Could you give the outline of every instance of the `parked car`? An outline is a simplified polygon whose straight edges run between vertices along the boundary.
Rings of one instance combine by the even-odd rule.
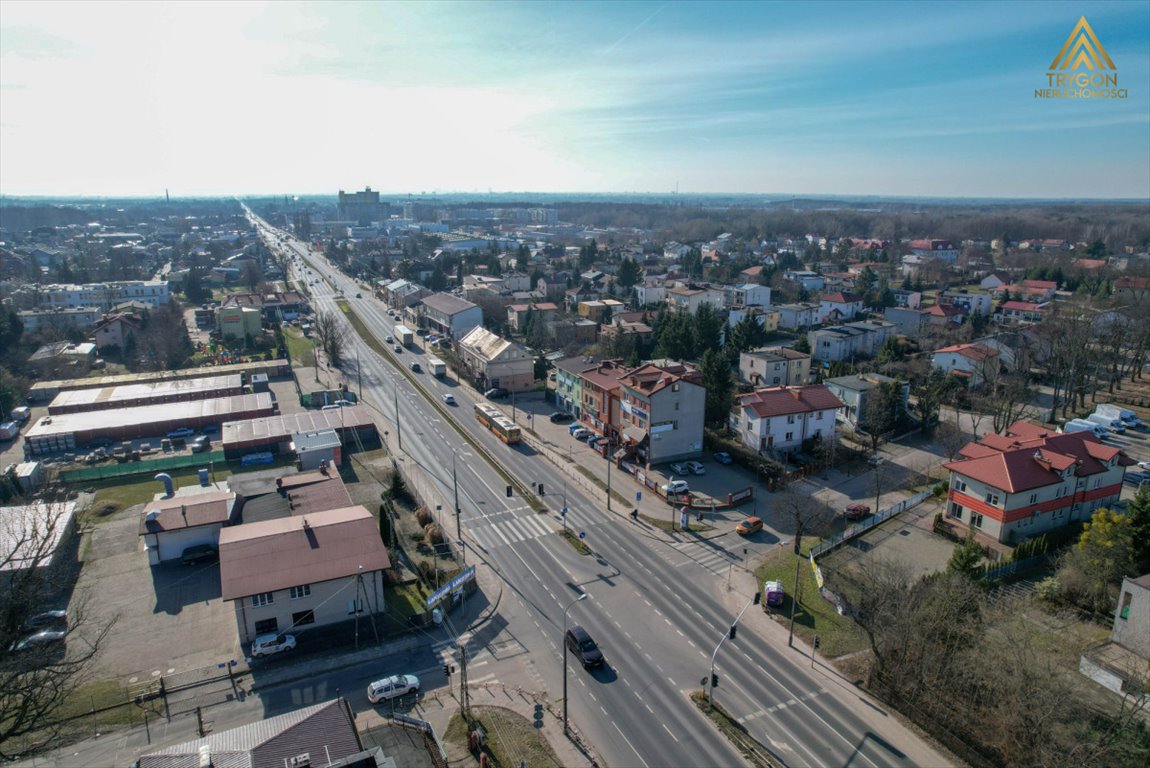
[[[444,403],[448,405],[457,405],[454,396],[449,393],[441,396]]]
[[[566,630],[566,642],[568,650],[581,662],[585,669],[601,665],[604,660],[602,652],[586,630],[579,625],[575,625]]]
[[[692,474],[700,475],[705,474],[706,470],[705,466],[699,462],[694,460],[686,462],[686,466]]]
[[[849,520],[858,520],[871,515],[871,509],[868,505],[860,503],[851,503],[845,508],[844,515]]]
[[[167,434],[167,438],[184,438],[189,437],[195,434],[195,430],[188,427],[183,427],[172,431]]]
[[[574,419],[573,415],[569,413],[561,411],[557,411],[549,414],[549,419],[552,423],[559,424],[566,424],[571,423]]]
[[[252,644],[251,655],[256,658],[296,649],[297,644],[295,636],[290,634],[267,634],[256,637]]]
[[[417,676],[411,675],[395,675],[371,683],[367,688],[367,694],[369,701],[373,704],[403,696],[409,693],[419,692],[420,682]]]
[[[12,644],[9,648],[9,653],[18,653],[30,651],[64,643],[66,638],[66,630],[42,630],[33,634],[26,636]]]
[[[485,397],[491,400],[503,399],[509,396],[509,392],[505,389],[497,387],[488,390],[484,393]]]
[[[28,619],[24,622],[24,626],[29,629],[39,629],[51,627],[62,627],[67,625],[67,612],[63,609],[56,609],[43,612]]]
[[[210,438],[204,434],[194,439],[191,449],[193,453],[206,452],[210,447]]]
[[[685,475],[690,474],[690,472],[684,463],[675,463],[670,465],[670,469],[674,474],[681,475]]]
[[[713,454],[714,460],[719,463],[725,465],[730,465],[733,460],[729,453],[725,452],[720,452]]]
[[[578,440],[582,441],[587,439],[592,436],[591,432],[585,428],[580,427],[580,428],[575,430],[571,432],[571,436]]]
[[[215,561],[218,557],[218,551],[216,547],[210,544],[200,544],[185,548],[181,556],[181,561],[187,565]]]
[[[674,495],[688,493],[689,491],[689,485],[686,481],[680,480],[673,480],[661,487],[664,493],[668,495]]]
[[[740,535],[751,535],[763,529],[763,522],[761,518],[752,516],[745,519],[736,526],[736,533]]]

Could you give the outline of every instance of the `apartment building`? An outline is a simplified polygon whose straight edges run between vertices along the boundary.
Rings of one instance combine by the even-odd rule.
[[[739,362],[739,379],[756,387],[799,386],[809,383],[811,355],[780,346],[741,352]]]
[[[767,387],[738,397],[732,410],[729,425],[743,444],[752,450],[761,451],[769,449],[792,450],[799,448],[806,439],[813,438],[830,439],[836,433],[836,412],[845,405],[823,384],[796,387]]]
[[[619,416],[622,438],[637,449],[641,458],[652,464],[698,457],[702,454],[706,392],[700,372],[682,365],[658,365],[649,363],[628,371],[617,380],[620,386]]]

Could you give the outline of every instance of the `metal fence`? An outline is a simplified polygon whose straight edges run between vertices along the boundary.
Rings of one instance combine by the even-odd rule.
[[[932,489],[927,489],[907,498],[863,521],[855,524],[841,532],[822,542],[811,550],[810,557],[815,560],[900,513],[916,506],[932,495]]]
[[[64,471],[60,475],[60,481],[68,483],[81,483],[95,480],[158,472],[189,467],[206,467],[215,462],[223,465],[226,460],[223,450],[218,450],[199,454],[188,454],[163,458],[124,462]]]

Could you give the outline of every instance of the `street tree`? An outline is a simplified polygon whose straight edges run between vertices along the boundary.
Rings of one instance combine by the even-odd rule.
[[[115,619],[102,623],[91,614],[86,593],[74,591],[68,605],[67,621],[58,628],[65,632],[64,643],[8,651],[33,631],[26,623],[60,595],[70,592],[75,578],[62,553],[74,546],[69,535],[71,506],[60,503],[28,507],[0,516],[0,537],[7,545],[0,554],[0,573],[4,574],[4,589],[0,591],[0,664],[0,761],[32,756],[56,745],[63,725],[58,718],[79,687],[90,679],[93,661],[102,649]]]
[[[898,381],[882,382],[867,392],[858,417],[858,431],[867,436],[872,454],[877,451],[879,446],[886,440],[897,427],[900,420],[902,406],[901,385]]]
[[[259,284],[263,281],[263,274],[257,262],[249,260],[244,262],[244,266],[241,275],[241,279],[244,285],[248,287],[249,291],[254,292]]]
[[[320,311],[313,322],[313,332],[320,348],[326,356],[331,366],[338,367],[349,342],[349,334],[346,327],[334,312],[326,311]]]
[[[629,289],[638,284],[642,277],[642,270],[636,261],[628,257],[624,257],[617,271],[615,283],[616,282],[621,289]]]
[[[834,512],[828,505],[803,492],[799,487],[799,480],[787,484],[772,495],[770,504],[782,517],[783,531],[793,534],[793,543],[792,550],[796,555],[800,554],[803,537],[808,535],[815,536],[822,536],[829,532],[834,520]]]
[[[947,565],[947,573],[957,574],[976,581],[982,575],[982,567],[983,551],[971,532],[962,542],[956,544]]]
[[[1077,543],[1060,561],[1056,577],[1066,600],[1099,614],[1107,614],[1112,610],[1116,588],[1125,576],[1133,576],[1135,563],[1134,532],[1131,519],[1126,515],[1102,508],[1094,513],[1090,521],[1086,523]]]
[[[733,399],[733,384],[730,364],[726,356],[716,348],[707,348],[700,364],[702,383],[706,391],[705,402],[705,421],[709,426],[720,427],[727,422]]]

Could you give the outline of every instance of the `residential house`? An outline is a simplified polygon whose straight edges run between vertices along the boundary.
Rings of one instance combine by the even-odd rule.
[[[670,261],[677,261],[681,259],[690,252],[690,246],[673,241],[664,246],[663,251],[663,258]]]
[[[534,383],[534,360],[530,353],[522,346],[506,340],[478,325],[461,338],[457,345],[457,351],[463,364],[477,383],[479,389],[502,388],[512,392],[528,391]]]
[[[966,314],[972,314],[977,313],[987,317],[991,314],[993,306],[992,297],[990,293],[945,290],[940,293],[938,299],[938,304],[945,306],[957,306],[966,310]]]
[[[582,418],[582,395],[583,381],[581,377],[581,373],[597,368],[601,361],[595,358],[584,356],[578,356],[561,359],[555,362],[553,370],[555,385],[554,390],[557,407],[573,415],[577,421]]]
[[[958,376],[965,380],[970,387],[981,386],[997,369],[1000,364],[999,351],[976,342],[949,346],[936,350],[932,355],[932,365],[950,374]]]
[[[999,542],[1012,543],[1089,519],[1097,508],[1111,506],[1119,500],[1126,467],[1135,463],[1118,448],[1104,445],[1089,432],[1059,434],[1025,422],[1017,422],[1002,435],[987,435],[963,448],[960,459],[944,465],[950,473],[946,516],[950,519],[971,527]]]
[[[106,349],[113,348],[123,350],[127,341],[141,330],[142,321],[140,317],[132,313],[117,313],[107,316],[96,325],[93,334],[94,343],[101,352]]]
[[[536,284],[536,291],[552,301],[563,297],[567,287],[567,273],[562,271],[540,277]]]
[[[382,301],[390,307],[397,309],[401,309],[414,306],[425,297],[432,293],[420,284],[401,279],[388,281],[382,280],[377,283],[377,292]]]
[[[807,384],[810,379],[810,370],[811,356],[786,347],[769,347],[741,353],[739,360],[739,374],[740,380],[757,387],[798,386]]]
[[[667,290],[667,303],[678,311],[694,315],[703,304],[709,304],[716,308],[721,307],[723,302],[723,294],[721,290],[708,287],[701,288],[684,285],[679,285]]]
[[[1053,281],[1031,280],[1023,280],[1016,284],[1002,286],[993,292],[996,298],[1009,294],[1012,299],[1037,303],[1045,303],[1053,299],[1057,290],[1057,284]]]
[[[803,330],[818,324],[819,305],[810,303],[780,304],[772,307],[779,312],[779,327],[788,330]]]
[[[737,308],[753,306],[770,307],[771,291],[769,286],[747,283],[742,285],[728,286],[725,290],[725,308]]]
[[[1102,686],[1122,696],[1138,696],[1150,688],[1150,600],[1150,573],[1136,578],[1124,576],[1114,614],[1109,641],[1086,650],[1080,658],[1079,671]]]
[[[579,374],[582,380],[582,396],[580,421],[597,433],[607,438],[613,444],[618,445],[621,441],[620,434],[621,430],[620,409],[621,388],[618,380],[628,369],[617,361],[602,361],[596,367],[583,371]]]
[[[361,768],[395,768],[395,759],[386,757],[378,746],[366,750],[357,730],[354,712],[343,697],[310,705],[238,727],[209,733],[201,738],[145,752],[132,765],[136,768],[207,768],[227,766],[237,768],[305,768],[322,765]]]
[[[374,516],[361,505],[226,527],[220,532],[219,549],[222,599],[232,601],[241,640],[246,643],[258,635],[338,623],[360,616],[370,620],[385,610],[383,571],[392,567]]]
[[[808,342],[812,351],[812,359],[821,362],[843,361],[874,356],[889,337],[894,335],[894,324],[884,321],[859,321],[808,331]]]
[[[901,411],[906,411],[908,406],[910,383],[875,373],[866,373],[826,379],[823,383],[845,406],[836,413],[837,418],[857,428],[860,417],[865,418],[867,398],[874,390],[883,385],[896,385],[900,391]]]
[[[758,389],[751,393],[737,396],[730,418],[730,427],[744,445],[754,451],[777,450],[788,451],[800,448],[803,442],[810,438],[831,439],[836,433],[836,411],[844,405],[824,384],[792,387],[771,387]]]
[[[993,272],[982,279],[979,285],[981,289],[993,292],[1004,286],[1009,285],[1011,281],[1011,276],[1007,272],[998,271]]]
[[[637,306],[641,307],[665,303],[667,296],[667,291],[664,276],[650,276],[644,278],[641,282],[633,287]]]
[[[922,239],[911,241],[910,246],[912,255],[924,260],[936,259],[952,265],[958,258],[958,249],[950,241],[935,239]]]
[[[621,438],[648,465],[702,456],[704,420],[706,393],[700,372],[680,364],[662,364],[648,363],[626,372],[617,379],[620,389],[619,413]]]
[[[597,323],[604,323],[609,322],[611,315],[611,307],[602,301],[585,301],[579,303],[576,313],[579,316]]]
[[[1016,325],[1040,323],[1047,316],[1051,303],[1035,303],[1011,300],[1002,303],[997,309],[994,316],[995,322],[1006,325]]]
[[[802,288],[809,292],[815,292],[822,291],[825,287],[825,280],[819,273],[805,270],[788,270],[784,272],[784,279],[797,283]]]
[[[530,275],[526,273],[517,271],[512,271],[503,274],[504,289],[512,292],[529,291],[532,289]]]
[[[207,544],[217,547],[221,529],[232,524],[238,511],[236,493],[214,489],[192,495],[182,494],[158,499],[146,504],[140,514],[138,535],[143,537],[149,564],[154,565],[179,559],[188,547]]]
[[[822,295],[819,300],[818,322],[823,323],[827,322],[836,323],[852,321],[863,310],[864,302],[863,297],[847,292],[836,292]]]
[[[551,302],[541,302],[534,304],[513,304],[508,306],[508,324],[512,331],[518,333],[524,332],[524,324],[529,312],[535,323],[541,323],[543,327],[552,322],[558,317],[558,306]]]
[[[749,315],[755,318],[758,323],[768,334],[777,330],[779,326],[780,312],[773,308],[764,308],[757,306],[751,306],[730,309],[727,315],[727,328],[733,327]]]
[[[914,308],[888,307],[884,311],[884,320],[895,325],[895,332],[913,339],[917,339],[922,335],[928,324],[929,315],[925,309]]]
[[[421,326],[452,339],[461,339],[474,329],[482,325],[483,313],[480,307],[467,300],[448,293],[435,293],[422,299],[416,307],[416,312],[419,316]]]
[[[97,325],[103,316],[103,312],[98,307],[67,307],[56,309],[43,309],[21,310],[17,312],[25,332],[34,333],[45,330],[59,330],[74,329],[85,330]]]
[[[917,309],[921,307],[922,296],[921,292],[903,289],[894,289],[892,292],[895,302],[895,307],[902,308]]]
[[[565,310],[569,313],[574,314],[579,304],[586,301],[596,301],[602,298],[602,291],[588,284],[583,284],[578,287],[566,290],[563,294]]]
[[[1124,577],[1116,609],[1111,640],[1134,652],[1144,660],[1150,660],[1150,573],[1137,578]]]
[[[955,305],[940,305],[928,307],[923,312],[927,325],[938,328],[954,327],[960,325],[964,322],[967,312],[963,307]]]

